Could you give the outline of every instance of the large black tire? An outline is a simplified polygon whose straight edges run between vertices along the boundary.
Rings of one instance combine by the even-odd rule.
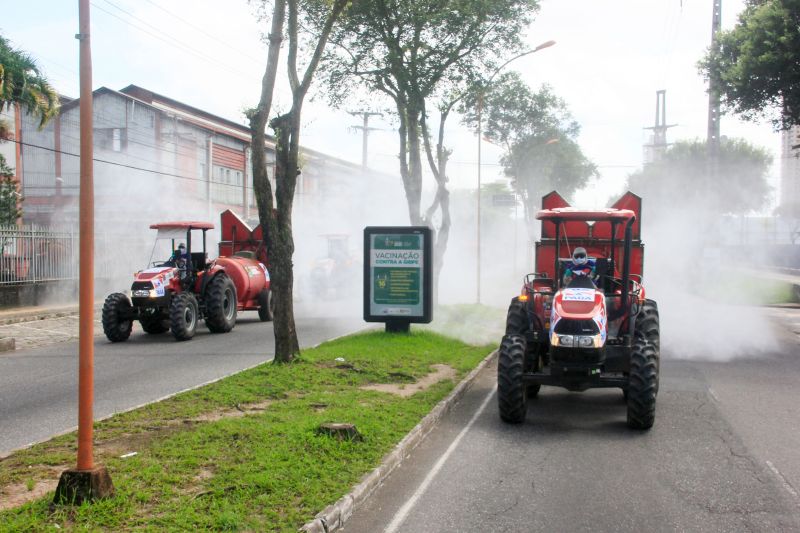
[[[102,323],[104,332],[109,341],[114,342],[121,342],[128,339],[132,331],[133,319],[129,318],[132,314],[132,305],[127,295],[120,293],[113,293],[105,299],[102,311]]]
[[[660,348],[659,314],[657,305],[655,301],[647,299],[642,306],[640,311],[636,318],[635,326],[634,330],[635,340],[644,340],[655,346],[658,351]]]
[[[230,278],[226,274],[222,273],[215,276],[209,284],[206,291],[206,313],[205,324],[212,333],[226,333],[232,330],[235,325],[237,314],[237,299],[235,286]]]
[[[170,330],[170,318],[160,309],[143,309],[140,315],[139,321],[144,331],[149,334],[161,334]]]
[[[658,360],[657,364],[660,366],[660,336],[659,313],[656,301],[646,299],[639,313],[636,318],[634,333],[634,343],[638,340],[647,341],[655,347]],[[658,393],[658,381],[656,387],[656,393]]]
[[[262,322],[273,321],[274,302],[270,290],[266,289],[262,289],[258,296],[258,302],[259,306],[258,313],[259,317]]]
[[[506,325],[506,335],[523,335],[530,330],[530,322],[525,304],[519,300],[519,297],[514,297],[511,301],[508,309]],[[524,372],[537,372],[540,368],[540,357],[534,346],[528,346],[526,352],[525,365]],[[527,386],[527,396],[530,398],[536,397],[540,391],[541,385],[537,384]]]
[[[630,428],[643,430],[651,428],[654,422],[658,381],[658,355],[655,345],[643,340],[636,340],[632,351],[629,378],[629,384],[627,392],[627,423]]]
[[[522,335],[530,329],[529,319],[523,302],[520,302],[519,297],[514,297],[511,302],[508,309],[505,335]]]
[[[197,300],[192,293],[180,293],[173,297],[170,307],[170,321],[172,334],[176,340],[181,341],[189,340],[194,336],[197,325],[199,312]]]
[[[517,424],[524,421],[527,413],[527,393],[525,385],[522,379],[526,349],[526,342],[525,337],[518,335],[505,335],[502,340],[498,360],[498,401],[500,416],[504,422]]]

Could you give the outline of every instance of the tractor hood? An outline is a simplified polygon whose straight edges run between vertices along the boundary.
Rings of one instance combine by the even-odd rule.
[[[607,337],[607,314],[604,294],[598,290],[587,288],[565,288],[557,292],[554,298],[551,312],[550,331],[551,344],[555,346],[570,346],[589,347],[599,348],[603,346]]]
[[[137,272],[131,289],[133,297],[160,297],[165,295],[168,287],[179,279],[178,268],[166,266],[147,269]]]

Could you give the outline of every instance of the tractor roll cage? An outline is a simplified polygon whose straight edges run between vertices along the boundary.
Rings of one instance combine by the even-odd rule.
[[[590,211],[573,208],[553,208],[539,211],[535,217],[540,220],[546,220],[555,223],[555,254],[554,277],[555,289],[560,281],[559,276],[560,229],[562,224],[571,221],[595,222],[606,221],[611,223],[611,261],[614,265],[617,229],[619,224],[625,224],[623,256],[621,303],[621,309],[626,309],[628,302],[628,289],[630,274],[630,263],[632,236],[632,226],[636,219],[635,213],[627,209],[616,209],[610,208]]]
[[[203,268],[197,268],[192,253],[192,237],[191,239],[192,230],[202,230],[202,249],[203,265],[205,262],[205,258],[207,253],[206,244],[206,235],[207,231],[215,228],[213,223],[198,221],[179,221],[175,222],[168,222],[151,224],[149,228],[158,230],[159,232],[172,230],[175,231],[186,231],[186,242],[187,254],[190,259],[189,269],[193,278],[196,270],[203,270]],[[175,238],[172,238],[172,250],[175,251]]]

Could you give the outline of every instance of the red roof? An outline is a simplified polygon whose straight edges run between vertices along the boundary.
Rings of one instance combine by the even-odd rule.
[[[615,220],[626,221],[635,218],[635,214],[632,210],[624,209],[616,209],[610,208],[595,210],[586,210],[570,207],[557,208],[541,210],[537,213],[536,218],[542,220],[586,221],[608,221]]]
[[[151,229],[201,229],[205,230],[214,229],[213,223],[197,221],[178,221],[174,222],[168,222],[158,223],[150,225]]]

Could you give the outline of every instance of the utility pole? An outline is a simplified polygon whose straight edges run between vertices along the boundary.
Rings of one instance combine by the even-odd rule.
[[[719,90],[713,78],[709,80],[708,132],[707,133],[707,147],[710,170],[712,179],[716,178],[719,161],[720,137],[720,99]],[[716,46],[717,38],[718,34],[721,29],[721,6],[722,0],[712,0],[713,4],[712,19],[712,49]]]
[[[650,150],[645,155],[645,163],[651,163],[658,161],[663,155],[669,143],[667,143],[667,130],[672,127],[676,126],[676,124],[666,125],[666,110],[665,106],[666,98],[666,90],[656,90],[657,97],[655,122],[653,127],[645,127],[644,129],[653,130],[653,138],[650,144],[645,145],[645,148]]]
[[[105,467],[94,464],[93,455],[94,335],[94,194],[93,171],[93,114],[91,49],[90,32],[90,0],[79,0],[79,33],[75,36],[79,41],[80,95],[79,107],[80,127],[80,156],[79,245],[80,253],[79,309],[78,424],[77,467],[62,472],[54,498],[54,503],[75,505],[113,495],[114,489],[108,472]]]
[[[358,130],[362,130],[362,170],[366,172],[367,168],[368,154],[368,140],[369,132],[379,130],[379,128],[369,128],[369,116],[382,116],[382,113],[377,112],[359,111],[350,111],[349,113],[354,116],[362,116],[363,121],[362,125],[358,125],[352,126],[353,129]]]

